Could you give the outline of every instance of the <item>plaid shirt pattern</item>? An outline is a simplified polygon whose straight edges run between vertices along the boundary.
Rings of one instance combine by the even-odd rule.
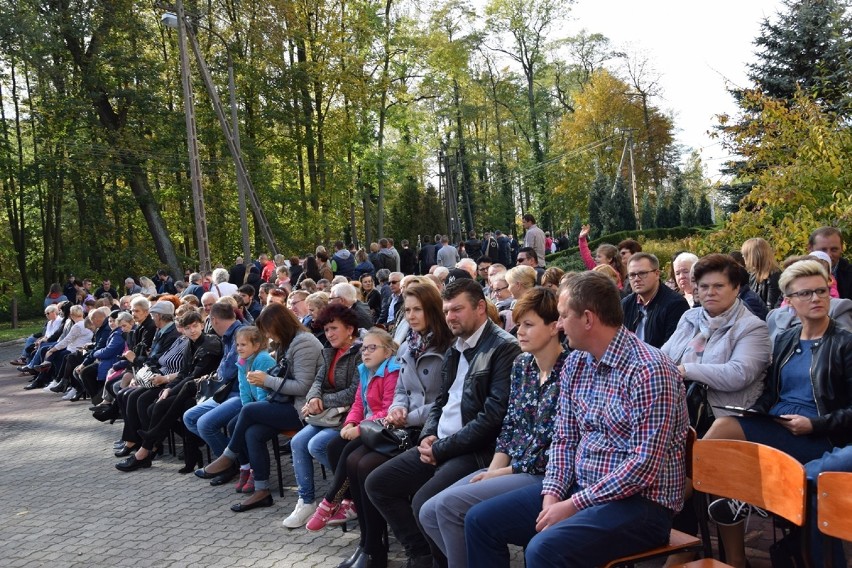
[[[685,447],[688,429],[685,390],[674,363],[657,349],[646,344],[622,326],[598,362],[588,352],[572,352],[562,371],[559,410],[542,493],[565,499],[573,489],[571,497],[576,508],[581,509],[638,494],[673,511],[679,511],[683,502],[685,477]]]

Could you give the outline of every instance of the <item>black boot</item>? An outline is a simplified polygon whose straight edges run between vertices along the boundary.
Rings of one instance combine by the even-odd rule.
[[[184,467],[178,470],[180,474],[187,474],[192,472],[197,468],[203,468],[203,456],[200,448],[187,445],[184,449],[184,460],[185,464]]]
[[[337,568],[352,568],[357,561],[363,553],[363,548],[359,545],[350,557],[349,557],[337,566]]]

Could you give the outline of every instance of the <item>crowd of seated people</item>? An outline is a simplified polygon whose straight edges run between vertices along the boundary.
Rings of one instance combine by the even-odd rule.
[[[749,239],[735,255],[676,253],[665,278],[660,261],[631,239],[598,248],[594,259],[586,243],[590,228],[583,227],[579,246],[589,271],[574,274],[546,267],[534,221],[524,218],[531,238],[522,246],[498,232],[439,255],[450,241],[440,235],[423,241],[418,252],[383,238],[369,252],[334,243],[332,255],[322,245],[302,259],[274,255],[173,279],[164,269],[151,278],[127,278],[119,291],[105,278],[93,293],[91,279],[52,286],[45,300],[43,331],[28,338],[15,365],[29,380],[25,388],[62,394],[66,401],[90,398],[93,418],[123,423],[114,447],[117,470],[126,473],[151,467],[171,430],[183,437],[183,468],[215,486],[232,482],[244,499],[229,508],[237,513],[271,505],[269,441],[283,433],[289,436],[297,489],[282,525],[314,531],[357,520],[361,539],[340,568],[387,566],[387,531],[401,544],[409,566],[509,566],[508,544],[522,546],[527,565],[592,566],[666,543],[671,527],[696,532],[692,489],[684,469],[688,426],[705,438],[748,440],[779,448],[805,464],[811,483],[820,471],[852,470],[852,450],[847,450],[852,414],[852,268],[842,256],[842,233],[828,226],[816,230],[798,255],[777,266],[770,245],[761,239]],[[746,503],[714,498],[707,513],[721,529],[729,564],[746,566],[742,523],[754,509]],[[404,430],[411,443],[390,452],[361,431]],[[334,475],[318,496],[313,473],[317,462]],[[822,565],[822,546],[810,547],[815,565]],[[744,417],[739,408],[766,414],[770,419]],[[819,541],[811,506],[808,531]],[[833,560],[844,562],[842,547],[833,547]],[[204,444],[215,459],[204,467]]]

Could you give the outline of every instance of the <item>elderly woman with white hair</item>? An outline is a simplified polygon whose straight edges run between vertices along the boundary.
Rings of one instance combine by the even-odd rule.
[[[358,299],[358,291],[353,285],[346,283],[339,283],[332,286],[329,298],[329,304],[339,302],[353,310],[357,317],[359,329],[370,329],[373,325],[373,321],[372,314],[368,305]]]
[[[696,255],[688,252],[682,252],[673,259],[672,266],[672,274],[676,289],[687,301],[690,308],[697,306],[697,298],[694,297],[695,287],[692,274],[692,266],[700,260]]]
[[[212,280],[209,292],[214,294],[218,298],[229,296],[238,293],[238,287],[228,281],[229,275],[227,270],[223,268],[216,268],[212,274]]]

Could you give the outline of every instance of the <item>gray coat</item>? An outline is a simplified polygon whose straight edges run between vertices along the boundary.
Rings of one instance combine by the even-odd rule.
[[[733,316],[726,325],[716,331],[707,342],[701,363],[685,363],[685,379],[699,382],[708,385],[708,401],[713,406],[731,405],[749,408],[763,392],[765,374],[771,360],[772,347],[766,323],[750,312],[738,299]],[[692,308],[684,313],[675,332],[661,349],[679,365],[690,341],[699,333],[698,323],[703,308]],[[714,408],[713,412],[717,417],[731,413]]]
[[[361,362],[360,350],[362,345],[359,339],[350,348],[336,363],[334,371],[334,386],[330,383],[327,376],[329,367],[334,359],[337,349],[329,347],[322,350],[322,362],[306,397],[308,401],[316,398],[320,398],[325,409],[336,407],[344,407],[351,406],[354,400],[358,385],[360,384],[358,366]]]
[[[294,396],[294,406],[302,418],[301,411],[306,402],[306,395],[315,380],[317,373],[323,362],[322,355],[323,346],[312,333],[305,331],[296,334],[286,351],[284,355],[289,363],[291,378],[287,379],[267,375],[263,386],[273,392],[279,392],[284,395]]]
[[[400,369],[393,401],[389,409],[404,408],[408,413],[406,422],[408,426],[422,427],[441,389],[441,371],[443,363],[443,353],[427,349],[415,363],[407,342],[403,342],[399,349],[397,354],[400,364]]]
[[[801,324],[800,320],[792,309],[788,307],[782,307],[770,311],[767,317],[766,321],[769,331],[770,339],[774,342],[776,336],[790,328]],[[830,298],[829,315],[836,323],[839,328],[852,332],[852,300],[837,298]]]

